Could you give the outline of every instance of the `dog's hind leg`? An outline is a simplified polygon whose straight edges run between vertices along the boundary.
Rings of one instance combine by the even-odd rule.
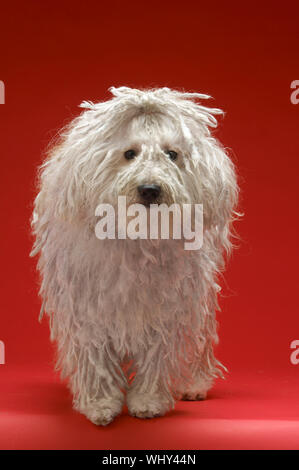
[[[182,392],[181,399],[181,400],[188,401],[200,401],[206,399],[208,391],[212,387],[213,381],[213,379],[209,378],[204,378],[199,376],[195,378],[194,383],[186,388],[186,390]]]
[[[211,342],[208,342],[201,356],[192,362],[189,367],[191,382],[181,390],[179,392],[181,400],[192,401],[198,401],[206,399],[208,391],[211,388],[216,377],[222,374],[220,367],[224,368],[214,356]]]

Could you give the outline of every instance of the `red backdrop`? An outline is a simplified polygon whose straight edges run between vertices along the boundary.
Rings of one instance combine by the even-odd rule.
[[[29,222],[35,189],[35,174],[43,151],[58,129],[79,112],[77,105],[84,100],[101,100],[109,98],[109,86],[155,87],[166,86],[207,93],[214,97],[210,105],[225,109],[226,115],[215,134],[233,153],[238,170],[241,189],[240,209],[246,214],[237,225],[240,241],[226,272],[219,321],[220,344],[217,349],[219,359],[231,370],[230,379],[215,392],[221,398],[221,390],[229,398],[230,383],[238,382],[237,405],[232,404],[232,414],[239,410],[238,420],[250,417],[247,398],[242,403],[242,396],[256,386],[255,419],[261,423],[265,416],[261,411],[277,391],[285,387],[268,414],[274,420],[282,417],[298,424],[299,411],[294,392],[298,385],[299,367],[290,363],[290,341],[299,338],[299,320],[297,294],[298,241],[299,104],[292,104],[290,83],[299,78],[298,2],[256,2],[174,2],[153,0],[149,2],[69,2],[63,1],[40,2],[30,1],[1,5],[1,61],[0,78],[5,84],[5,105],[0,105],[2,251],[0,340],[5,342],[6,364],[0,365],[2,427],[0,418],[0,448],[64,446],[59,439],[39,442],[43,422],[36,425],[36,435],[19,437],[20,414],[33,420],[31,413],[51,414],[70,406],[64,387],[54,379],[52,386],[42,380],[30,382],[34,370],[51,372],[53,352],[49,343],[47,323],[38,324],[39,302],[34,262],[28,258],[31,245]],[[185,441],[170,435],[166,438],[168,422],[173,426],[177,415],[162,419],[166,430],[158,445],[171,448],[188,446]],[[237,445],[222,440],[225,430],[214,442],[192,441],[193,431],[188,436],[190,448]],[[122,447],[151,447],[151,428],[141,441],[127,441],[118,425],[114,424],[122,437]],[[71,414],[73,422],[93,433],[98,430],[77,415]],[[122,425],[136,429],[136,420],[127,417]],[[278,424],[277,446],[286,444]],[[108,445],[117,448],[118,442],[112,433]],[[95,434],[90,446],[100,445]],[[277,381],[258,384],[258,378]],[[78,439],[76,446],[89,446]],[[41,409],[33,408],[40,399]],[[299,426],[295,430],[299,437]]]

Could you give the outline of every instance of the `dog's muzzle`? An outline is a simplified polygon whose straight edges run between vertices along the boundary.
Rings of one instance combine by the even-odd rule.
[[[147,205],[156,202],[159,197],[161,193],[161,188],[159,185],[155,184],[146,184],[138,186],[138,192],[141,197],[144,204]]]

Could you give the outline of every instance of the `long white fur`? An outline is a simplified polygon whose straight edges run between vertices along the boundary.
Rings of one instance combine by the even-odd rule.
[[[215,312],[217,308],[217,275],[224,266],[224,252],[231,249],[230,234],[238,192],[234,167],[224,150],[208,130],[217,126],[215,116],[221,114],[220,110],[207,108],[197,102],[209,96],[195,93],[185,93],[164,88],[144,91],[122,87],[111,89],[113,100],[97,103],[85,102],[80,106],[86,110],[62,131],[60,142],[51,149],[39,172],[39,192],[36,198],[32,226],[36,238],[32,255],[39,253],[38,268],[41,274],[41,295],[43,299],[43,310],[49,315],[52,340],[56,340],[58,347],[58,367],[69,380],[75,407],[95,423],[105,425],[120,413],[126,396],[129,412],[137,417],[150,417],[165,414],[181,396],[191,399],[204,397],[214,378],[220,374],[221,365],[213,356],[213,345],[217,340]],[[129,203],[138,202],[137,185],[153,182],[162,186],[164,203],[203,203],[205,228],[203,246],[199,251],[185,251],[181,240],[98,240],[95,235],[95,209],[99,203],[117,204],[117,195],[126,195]],[[138,153],[135,159],[128,161],[122,155],[131,147]],[[165,153],[166,148],[178,151],[178,159],[174,163]],[[129,370],[124,369],[124,364],[130,364]],[[136,378],[128,380],[133,372]]]

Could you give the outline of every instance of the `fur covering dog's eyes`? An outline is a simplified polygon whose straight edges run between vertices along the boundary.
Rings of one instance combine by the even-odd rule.
[[[124,154],[124,157],[128,160],[130,160],[134,158],[135,158],[136,154],[135,150],[131,149],[127,150]]]
[[[174,161],[175,160],[177,159],[178,155],[176,151],[170,150],[166,150],[166,154],[170,157],[170,159]]]

